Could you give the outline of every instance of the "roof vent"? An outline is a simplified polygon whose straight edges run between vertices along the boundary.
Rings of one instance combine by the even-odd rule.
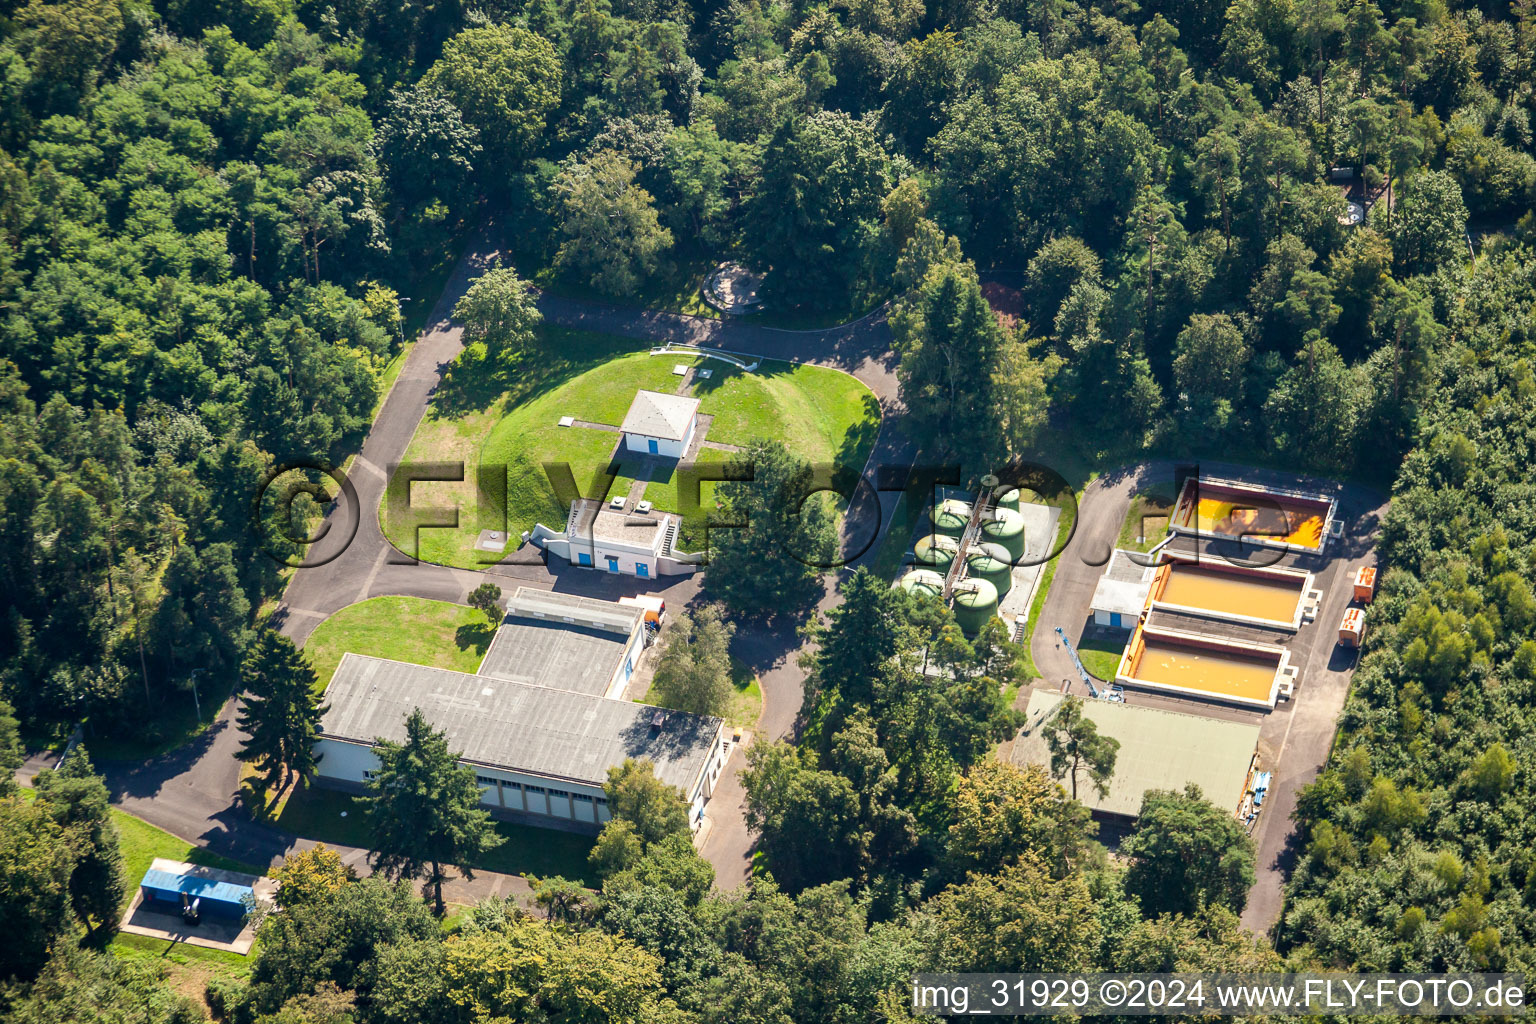
[[[653,713],[651,723],[652,729],[661,730],[665,725],[668,717],[665,711],[658,710]]]

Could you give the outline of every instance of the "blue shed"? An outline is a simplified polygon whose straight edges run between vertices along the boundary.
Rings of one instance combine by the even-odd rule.
[[[248,886],[191,875],[179,874],[152,868],[146,872],[140,885],[145,903],[157,910],[179,913],[182,907],[198,899],[200,913],[209,916],[237,920],[246,916],[248,899],[254,899],[253,889]]]

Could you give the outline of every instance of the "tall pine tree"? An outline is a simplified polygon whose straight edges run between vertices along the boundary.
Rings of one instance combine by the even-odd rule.
[[[444,733],[434,730],[418,708],[407,717],[405,743],[380,741],[375,750],[380,765],[369,783],[368,821],[372,838],[372,866],[395,877],[424,877],[439,916],[447,910],[441,892],[448,865],[457,867],[466,879],[474,878],[470,862],[504,842],[491,826],[489,815],[481,806],[481,793],[473,770],[460,765],[458,755],[450,750]]]
[[[254,763],[267,789],[282,789],[289,770],[302,779],[314,774],[319,758],[312,747],[327,709],[313,693],[316,676],[309,658],[287,638],[272,630],[265,630],[252,645],[241,667],[241,682],[247,696],[237,724],[248,736],[241,749],[242,757]]]
[[[822,568],[832,565],[836,542],[834,522],[821,495],[813,492],[813,467],[790,452],[781,441],[756,440],[732,462],[750,467],[752,479],[719,484],[716,493],[723,521],[739,525],[709,531],[709,558],[706,583],[710,596],[720,598],[732,610],[743,613],[774,613],[802,607],[820,593],[817,583]]]

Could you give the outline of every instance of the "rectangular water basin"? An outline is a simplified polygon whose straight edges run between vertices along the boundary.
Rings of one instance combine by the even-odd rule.
[[[1143,625],[1133,636],[1118,667],[1117,681],[1125,686],[1259,709],[1271,710],[1283,692],[1288,695],[1296,675],[1289,667],[1289,651],[1277,646],[1245,642],[1180,631],[1150,629]]]
[[[1191,478],[1184,485],[1170,521],[1170,530],[1188,535],[1241,539],[1247,543],[1305,552],[1323,551],[1333,524],[1337,504],[1333,498],[1278,489],[1267,489],[1229,481]]]
[[[1293,631],[1314,614],[1321,595],[1311,589],[1313,574],[1305,570],[1274,567],[1243,567],[1213,559],[1197,562],[1174,560],[1158,568],[1149,592],[1149,608]]]

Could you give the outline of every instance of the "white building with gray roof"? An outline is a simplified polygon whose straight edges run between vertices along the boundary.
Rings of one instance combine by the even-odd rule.
[[[681,790],[690,806],[690,820],[697,825],[723,766],[725,750],[722,720],[597,695],[348,653],[344,655],[326,691],[327,709],[316,745],[319,783],[346,790],[359,791],[379,765],[373,748],[378,740],[403,742],[405,718],[418,707],[436,729],[443,731],[464,764],[475,769],[485,806],[503,816],[551,827],[587,826],[594,830],[610,818],[602,787],[609,769],[630,758],[651,760],[660,780]]]
[[[697,428],[700,400],[687,396],[639,390],[621,425],[625,447],[631,451],[679,459],[685,454]]]
[[[1147,604],[1155,568],[1145,563],[1156,560],[1156,555],[1145,555],[1117,548],[1112,553],[1111,558],[1095,587],[1090,606],[1096,626],[1129,630],[1134,628]]]
[[[696,827],[723,767],[726,751],[722,719],[662,709],[619,699],[644,647],[644,609],[523,587],[508,601],[508,612],[475,674],[346,653],[325,690],[326,710],[317,742],[319,784],[358,792],[377,768],[376,741],[403,741],[405,718],[418,707],[476,775],[482,789],[482,802],[498,816],[556,828],[594,830],[610,818],[602,787],[609,769],[630,758],[651,760],[659,779],[683,792]]]

